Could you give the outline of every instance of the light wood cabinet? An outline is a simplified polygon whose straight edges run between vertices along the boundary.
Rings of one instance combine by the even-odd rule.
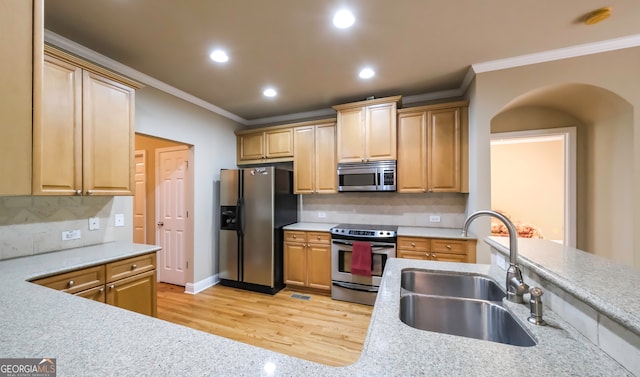
[[[132,195],[134,170],[134,111],[135,89],[140,88],[139,84],[46,45],[41,81],[33,93],[37,104],[34,113],[33,136],[33,170],[32,191],[34,195]]]
[[[299,194],[324,193],[337,193],[337,168],[335,148],[335,120],[327,120],[325,121],[319,121],[315,124],[304,126],[298,126],[294,128],[294,193]]]
[[[395,160],[397,156],[396,133],[396,112],[402,96],[396,96],[334,106],[337,111],[337,124],[336,129],[337,137],[337,163],[388,160]]]
[[[453,262],[470,263],[476,263],[476,258],[476,240],[463,240],[434,238],[412,237],[403,237],[397,238],[397,254],[399,258]]]
[[[331,291],[331,239],[329,233],[323,232],[284,231],[284,276],[285,284],[311,288],[326,291]]]
[[[397,191],[409,193],[414,192],[468,192],[468,128],[467,101],[433,105],[398,110],[398,165]]]
[[[265,129],[242,131],[236,132],[237,138],[237,165],[261,163],[280,162],[292,161],[294,152],[293,149],[293,129],[289,125],[282,127],[273,127]]]
[[[0,169],[2,176],[0,183],[0,196],[21,195],[31,195],[32,139],[32,100],[34,75],[38,72],[42,55],[43,35],[43,0],[5,0],[0,3],[0,57],[0,117]]]
[[[34,283],[81,297],[105,303],[154,317],[157,315],[156,290],[156,254],[155,252],[78,270],[31,281]]]

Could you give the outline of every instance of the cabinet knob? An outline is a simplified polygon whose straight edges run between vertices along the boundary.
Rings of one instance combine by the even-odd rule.
[[[322,238],[319,236],[317,236],[317,240],[320,240]]]
[[[298,236],[294,234],[292,237],[292,238],[296,239],[297,237]]]
[[[91,190],[87,190],[86,193],[88,195],[92,195],[93,193],[93,191]]]
[[[413,242],[411,242],[411,246],[414,247],[415,247],[415,243]]]
[[[82,195],[82,190],[76,190],[75,193],[75,195],[79,196]]]
[[[114,289],[115,287],[113,284],[109,286],[110,289]]]
[[[435,259],[437,257],[435,253],[433,253],[432,252],[431,257]]]
[[[451,249],[451,245],[447,244],[445,247],[450,250]]]
[[[132,264],[131,267],[132,270],[134,270],[138,267],[137,266],[136,264]]]
[[[165,224],[162,222],[158,222],[157,224],[158,226],[162,226]]]
[[[104,292],[104,287],[101,287],[99,291],[100,293]]]
[[[70,280],[67,285],[69,287],[73,287],[75,284],[74,280]]]

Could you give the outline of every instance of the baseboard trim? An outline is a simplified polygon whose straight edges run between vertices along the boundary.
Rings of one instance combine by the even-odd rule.
[[[218,274],[215,274],[199,281],[194,283],[187,283],[185,287],[185,293],[190,294],[197,294],[208,288],[218,284],[220,280]]]

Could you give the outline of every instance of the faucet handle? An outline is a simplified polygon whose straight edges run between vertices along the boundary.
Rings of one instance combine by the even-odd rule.
[[[542,319],[543,313],[543,309],[542,304],[541,297],[544,293],[540,287],[533,287],[529,290],[530,296],[530,306],[531,314],[529,318],[528,316],[528,321],[536,325],[544,326],[547,323]]]

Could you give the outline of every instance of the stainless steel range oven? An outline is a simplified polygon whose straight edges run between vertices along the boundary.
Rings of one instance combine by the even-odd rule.
[[[332,245],[332,299],[353,302],[369,305],[374,304],[385,266],[388,259],[396,257],[397,226],[350,224],[341,224],[331,229]],[[354,241],[360,241],[369,242],[371,246],[371,276],[363,276],[351,273],[352,250]]]

